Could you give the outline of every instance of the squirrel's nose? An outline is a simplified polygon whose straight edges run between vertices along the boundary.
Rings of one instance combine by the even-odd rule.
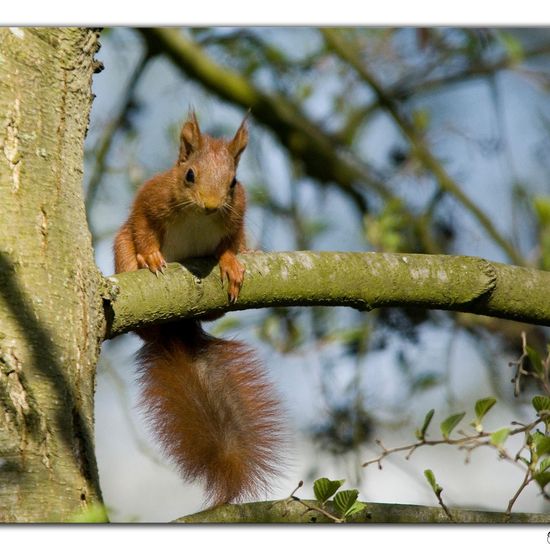
[[[211,195],[204,196],[203,194],[202,198],[202,202],[205,213],[208,215],[215,213],[219,209],[220,205],[220,201],[218,197],[214,195],[210,196]]]
[[[209,206],[205,205],[204,208],[205,213],[208,215],[215,213],[218,209],[218,207],[216,206]]]

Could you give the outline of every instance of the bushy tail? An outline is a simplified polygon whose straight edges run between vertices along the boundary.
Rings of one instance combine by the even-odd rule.
[[[280,457],[284,438],[279,404],[253,351],[240,342],[218,339],[204,332],[197,321],[184,321],[165,325],[149,339],[140,351],[140,380],[142,387],[141,405],[166,453],[175,463],[185,480],[205,480],[209,503],[216,504],[256,497],[267,488],[270,478],[281,472]]]

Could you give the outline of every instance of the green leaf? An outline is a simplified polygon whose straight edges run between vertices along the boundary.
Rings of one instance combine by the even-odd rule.
[[[315,481],[313,487],[315,496],[318,501],[323,504],[334,495],[343,484],[346,480],[330,480],[327,478],[320,478]]]
[[[357,500],[359,492],[356,488],[351,490],[341,491],[335,494],[334,499],[334,504],[336,509],[344,516],[350,514],[353,507]]]
[[[538,431],[532,434],[532,441],[535,447],[536,454],[540,457],[545,454],[550,454],[550,437],[547,436]]]
[[[550,466],[550,457],[549,457],[542,460],[541,461],[539,465],[538,472],[539,473],[541,473],[547,470]]]
[[[544,489],[547,484],[550,483],[550,472],[540,472],[542,473],[537,473],[532,476],[542,489]]]
[[[367,508],[367,506],[364,502],[356,501],[349,509],[344,515],[347,517],[360,512]]]
[[[418,109],[412,112],[412,122],[418,132],[425,132],[429,126],[430,118],[430,114],[427,110],[423,109]]]
[[[550,453],[550,437],[544,436],[536,445],[537,454],[540,456]]]
[[[436,409],[431,409],[426,415],[422,426],[421,429],[416,431],[416,436],[419,440],[423,440],[425,437],[426,432],[433,417],[435,410]]]
[[[311,95],[313,91],[313,87],[310,83],[306,83],[299,86],[298,85],[297,91],[297,95],[300,100],[304,100],[311,96]]]
[[[540,356],[536,350],[528,345],[527,344],[525,349],[530,361],[530,362],[537,374],[542,375],[544,374],[542,363]]]
[[[478,422],[481,422],[483,418],[492,407],[496,404],[497,400],[493,397],[487,397],[477,401],[475,405],[475,412]]]
[[[541,395],[537,395],[532,398],[532,404],[535,409],[537,413],[541,413],[543,411],[550,411],[550,397]]]
[[[404,213],[403,203],[397,198],[386,203],[383,209],[377,215],[371,214],[365,216],[363,222],[365,236],[372,246],[379,250],[390,252],[401,252],[405,244],[404,236],[407,228],[407,218]]]
[[[428,469],[424,471],[424,473],[425,477],[430,485],[435,494],[438,495],[442,492],[442,488],[437,484],[435,476],[432,470]]]
[[[503,428],[496,431],[491,434],[490,439],[490,443],[496,447],[500,449],[510,434],[510,430],[507,428]]]
[[[301,228],[304,233],[305,239],[312,239],[319,236],[330,228],[330,224],[325,220],[314,218],[302,220]]]
[[[533,205],[538,222],[542,226],[550,226],[550,198],[545,196],[536,196],[533,200]]]
[[[431,372],[425,372],[421,373],[414,378],[412,382],[412,391],[424,391],[432,388],[441,382],[441,376],[439,373]]]
[[[506,32],[498,32],[497,35],[506,51],[508,56],[512,62],[517,63],[521,62],[524,56],[523,46],[519,40],[514,36]]]
[[[453,429],[455,428],[465,415],[465,412],[461,412],[463,413],[454,414],[448,417],[442,422],[440,426],[441,432],[444,438],[448,439]]]

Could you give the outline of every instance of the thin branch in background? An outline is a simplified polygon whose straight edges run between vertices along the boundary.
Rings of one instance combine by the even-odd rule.
[[[130,111],[134,104],[134,96],[137,85],[151,56],[150,52],[146,50],[136,65],[130,77],[120,106],[118,112],[107,124],[102,135],[94,148],[95,152],[95,158],[94,169],[90,177],[87,187],[85,201],[86,213],[88,221],[94,241],[95,241],[95,233],[92,226],[91,215],[105,172],[107,163],[107,158],[110,151],[116,134],[122,127]]]
[[[521,73],[518,60],[513,58],[508,55],[506,55],[495,61],[481,61],[467,66],[449,74],[417,82],[410,83],[411,79],[410,74],[403,78],[398,84],[394,85],[390,91],[391,95],[397,98],[410,95],[435,91],[439,89],[449,87],[456,84],[461,84],[468,81],[487,77],[506,70],[517,70]],[[544,44],[544,45],[529,49],[523,52],[521,62],[543,55],[550,54],[550,44]]]
[[[509,362],[509,367],[515,367],[515,373],[512,382],[514,385],[514,393],[515,397],[519,396],[521,389],[521,381],[523,376],[530,377],[537,379],[546,395],[550,395],[550,350],[543,361],[537,352],[527,344],[527,338],[524,330],[521,334],[522,340],[522,353],[518,360]],[[532,369],[526,368],[526,360],[531,363]]]
[[[141,453],[157,465],[168,469],[167,465],[158,458],[151,448],[139,435],[134,422],[130,414],[132,407],[125,383],[108,359],[105,358],[105,353],[101,358],[101,364],[100,369],[104,370],[112,379],[120,401],[122,410],[133,440],[136,446]]]
[[[515,185],[520,179],[514,160],[514,153],[506,129],[506,112],[502,93],[496,73],[493,73],[488,75],[486,80],[492,102],[498,135],[497,139],[501,149],[501,154],[497,156],[501,166],[501,172],[503,181],[509,180]],[[523,207],[520,201],[514,200],[512,195],[510,227],[511,239],[516,249],[519,249],[521,240],[520,229],[525,230],[525,217],[520,210]]]
[[[441,495],[443,491],[442,487],[441,487],[436,484],[436,490],[434,490],[434,494],[435,494],[437,499],[440,506],[443,510],[445,514],[451,522],[455,523],[455,520],[453,516],[448,508],[444,502]],[[434,481],[435,483],[435,478]]]
[[[375,100],[368,104],[353,108],[349,113],[347,118],[335,137],[345,146],[350,146],[355,139],[359,129],[370,120],[372,116],[377,112],[380,107],[379,101]]]
[[[512,382],[514,385],[514,396],[518,398],[520,391],[521,375],[529,375],[529,372],[523,368],[524,360],[528,358],[528,354],[526,348],[527,344],[525,331],[521,333],[522,341],[522,353],[518,360],[509,363],[509,367],[516,366],[516,371],[512,380]]]
[[[449,175],[443,166],[433,155],[430,150],[425,144],[423,138],[401,112],[395,101],[386,91],[376,78],[367,69],[351,44],[346,43],[337,30],[325,28],[321,32],[329,46],[339,58],[355,70],[376,95],[381,105],[388,113],[410,142],[415,156],[433,175],[441,188],[451,195],[470,212],[493,240],[516,265],[523,265],[524,261],[520,254],[507,239],[503,237],[493,224],[490,218],[464,193],[460,187]]]
[[[531,475],[531,470],[527,469],[525,476],[521,484],[518,488],[516,492],[510,500],[506,509],[506,515],[510,515],[512,511],[512,508],[516,501],[519,496],[529,483],[535,479]]]

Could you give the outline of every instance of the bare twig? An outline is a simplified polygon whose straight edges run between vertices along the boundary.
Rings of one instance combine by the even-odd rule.
[[[518,360],[509,362],[509,366],[516,368],[512,382],[514,385],[514,394],[517,398],[521,391],[521,376],[529,376],[538,380],[540,383],[546,395],[550,395],[550,353],[548,353],[544,361],[541,361],[542,372],[539,371],[538,366],[533,364],[532,366],[535,370],[525,368],[525,361],[529,359],[529,354],[527,340],[525,331],[522,331],[521,335],[522,339],[522,353]],[[534,357],[531,362],[538,361]]]
[[[442,489],[435,493],[439,503],[444,512],[451,522],[455,522],[455,520],[452,515],[450,511],[447,507],[443,501],[442,496],[441,498]]]
[[[471,80],[482,78],[493,75],[499,71],[516,69],[520,63],[538,56],[550,54],[550,44],[544,44],[525,51],[522,57],[519,61],[506,55],[495,61],[480,61],[473,64],[469,64],[465,67],[456,71],[442,76],[424,80],[416,83],[408,84],[411,80],[409,75],[403,79],[401,83],[395,85],[393,90],[392,95],[396,96],[403,95],[409,95],[424,92],[428,92],[445,87]]]
[[[139,451],[157,465],[167,468],[166,463],[160,460],[147,443],[139,435],[134,422],[130,414],[132,407],[125,383],[109,360],[102,356],[101,361],[101,367],[111,378],[121,403],[121,409],[130,432],[135,444]]]
[[[530,482],[534,479],[531,475],[531,470],[527,469],[525,476],[521,484],[514,495],[510,500],[507,507],[506,512],[507,515],[511,514],[511,510],[517,499],[521,493]]]
[[[301,488],[303,486],[303,482],[304,481],[300,480],[297,486],[292,492],[289,496],[290,499],[292,499],[297,490]]]
[[[520,388],[521,376],[530,374],[523,368],[523,362],[528,356],[526,349],[526,334],[523,330],[521,334],[522,340],[522,353],[520,357],[517,361],[510,362],[509,367],[516,366],[516,371],[512,381],[514,385],[514,396],[518,397],[520,393]]]
[[[88,222],[91,227],[91,218],[90,214],[95,202],[96,197],[101,184],[106,167],[107,158],[115,136],[120,129],[130,110],[133,104],[135,90],[141,76],[147,64],[151,57],[148,49],[143,56],[140,58],[129,79],[124,96],[117,114],[108,123],[98,143],[94,148],[96,152],[94,169],[89,180],[87,187],[85,202],[86,211]]]

